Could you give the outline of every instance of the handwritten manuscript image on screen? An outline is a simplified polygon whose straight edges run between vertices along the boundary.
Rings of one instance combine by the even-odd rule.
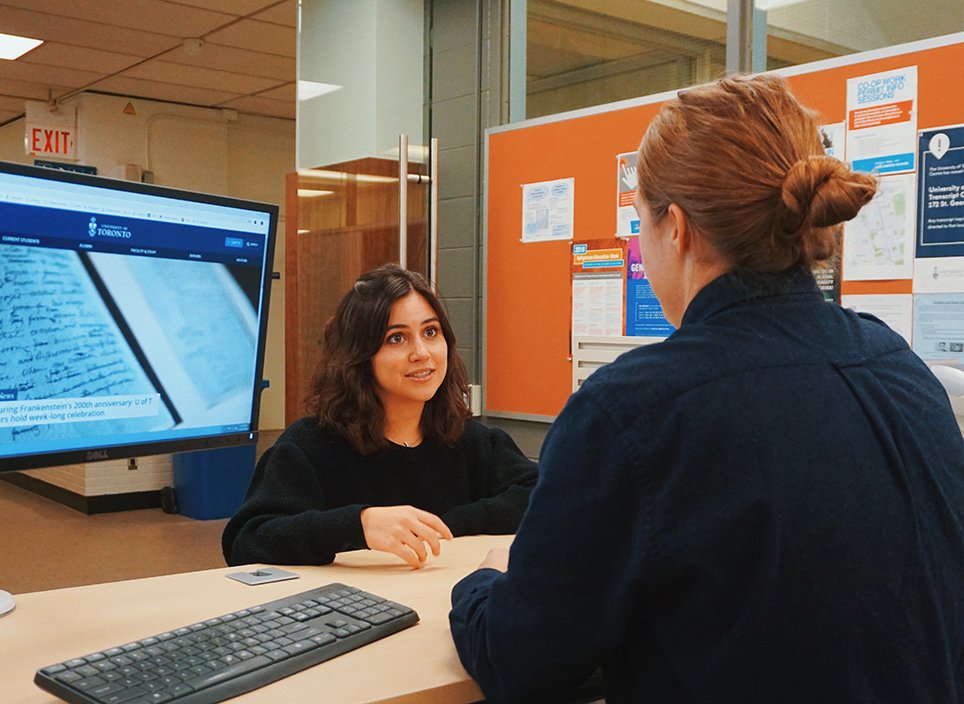
[[[0,443],[49,441],[90,435],[99,423],[104,436],[153,431],[187,424],[195,426],[246,422],[255,372],[249,363],[257,344],[257,282],[247,282],[243,272],[234,277],[226,264],[94,253],[15,245],[0,245],[0,385]],[[211,268],[204,276],[197,275],[197,267]]]

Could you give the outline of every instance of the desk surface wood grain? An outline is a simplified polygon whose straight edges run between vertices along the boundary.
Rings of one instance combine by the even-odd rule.
[[[491,547],[508,547],[512,536],[470,536],[443,543],[441,556],[429,558],[422,570],[413,570],[392,555],[371,551],[343,552],[330,566],[288,567],[301,578],[251,587],[225,577],[229,573],[258,567],[226,568],[18,595],[16,609],[0,619],[0,700],[14,704],[54,704],[59,701],[33,684],[34,671],[48,665],[334,582],[342,582],[413,607],[421,618],[416,626],[232,700],[246,704],[309,701],[321,704],[406,703],[439,704],[475,702],[483,699],[479,689],[460,664],[450,636],[448,621],[451,586],[477,567]]]

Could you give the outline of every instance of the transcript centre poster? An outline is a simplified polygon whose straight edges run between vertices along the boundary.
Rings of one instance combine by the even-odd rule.
[[[964,256],[964,125],[952,127],[921,131],[919,140],[920,166],[918,171],[919,185],[919,200],[917,258]]]
[[[918,199],[916,257],[914,285],[913,349],[924,359],[931,362],[964,364],[964,124],[920,131],[918,145]]]

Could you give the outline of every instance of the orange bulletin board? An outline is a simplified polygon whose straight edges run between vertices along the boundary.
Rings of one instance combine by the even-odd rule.
[[[571,247],[568,241],[522,242],[522,185],[574,177],[573,240],[611,239],[616,231],[616,155],[634,150],[668,93],[488,130],[486,137],[486,236],[484,384],[486,413],[493,416],[550,419],[560,412],[571,391],[570,329]],[[964,64],[964,33],[782,70],[797,98],[820,113],[825,125],[845,121],[847,79],[916,65],[918,85],[917,130],[964,123],[964,94],[960,91],[961,69]],[[844,271],[841,294],[876,293],[911,293],[913,281],[847,281]]]

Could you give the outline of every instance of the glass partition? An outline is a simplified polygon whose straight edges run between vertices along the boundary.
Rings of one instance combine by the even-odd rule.
[[[686,87],[714,80],[725,74],[728,8],[742,0],[512,0],[513,18],[524,8],[524,20],[512,25],[525,31],[525,56],[512,55],[513,75],[525,68],[525,109],[511,108],[512,120],[532,118]],[[754,0],[752,18],[754,56],[753,71],[770,70],[903,43],[964,30],[964,3],[960,0],[780,0]],[[512,47],[521,44],[515,36]]]
[[[902,0],[755,0],[755,27],[765,28],[767,68],[771,69],[892,46],[964,30],[964,3],[959,0],[919,0],[913,3]]]

